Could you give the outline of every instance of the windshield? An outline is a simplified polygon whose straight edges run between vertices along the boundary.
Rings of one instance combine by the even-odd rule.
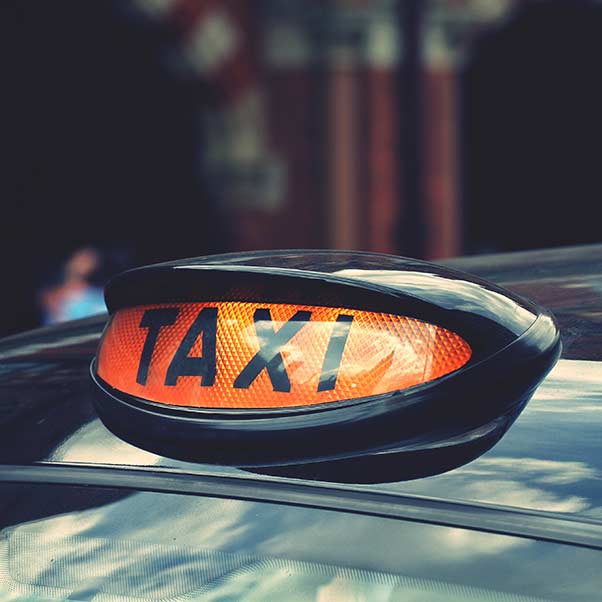
[[[1,485],[0,490],[0,596],[4,602],[88,602],[179,601],[198,602],[438,602],[495,602],[592,601],[600,592],[599,552],[527,539],[322,510],[211,498],[118,490],[39,485]]]

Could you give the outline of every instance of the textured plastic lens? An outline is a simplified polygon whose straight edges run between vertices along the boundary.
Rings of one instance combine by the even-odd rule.
[[[446,329],[410,317],[340,308],[240,302],[202,302],[196,303],[150,305],[120,310],[112,318],[106,330],[98,353],[97,374],[115,389],[150,401],[179,406],[206,408],[272,408],[310,405],[366,397],[403,389],[433,380],[461,368],[471,358],[471,348],[460,336]]]

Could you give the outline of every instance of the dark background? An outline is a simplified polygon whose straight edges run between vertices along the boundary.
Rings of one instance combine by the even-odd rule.
[[[1,256],[3,265],[0,335],[58,320],[53,309],[75,292],[100,287],[112,273],[134,265],[208,253],[264,248],[343,248],[381,251],[431,259],[469,253],[506,251],[599,241],[601,108],[602,5],[587,1],[332,0],[318,3],[307,0],[79,0],[4,0],[0,9],[2,51],[0,197],[2,204]],[[81,252],[94,254],[90,265],[74,271],[73,262],[82,260]]]

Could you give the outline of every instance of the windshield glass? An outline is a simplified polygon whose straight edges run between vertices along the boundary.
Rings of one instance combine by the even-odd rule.
[[[279,505],[170,494],[42,485],[1,485],[0,490],[0,596],[3,602],[86,602],[181,601],[210,602],[455,602],[472,601],[495,602],[592,601],[602,588],[599,552],[570,546],[466,530],[336,512]]]

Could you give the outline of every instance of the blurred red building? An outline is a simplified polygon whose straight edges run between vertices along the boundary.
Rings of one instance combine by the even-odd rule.
[[[181,33],[184,57],[212,91],[210,106],[201,107],[206,130],[203,173],[231,227],[233,248],[322,247],[410,253],[432,258],[456,255],[462,250],[462,214],[459,200],[458,75],[473,36],[484,28],[501,20],[514,4],[506,0],[470,0],[415,2],[414,22],[409,22],[403,4],[394,0],[331,0],[323,2],[263,0],[252,3],[246,0],[139,0],[139,5],[176,25]],[[420,111],[418,115],[404,114],[404,96],[409,86],[419,97]],[[415,79],[404,87],[403,73],[412,50],[419,65]],[[420,249],[404,239],[404,233],[420,227]],[[407,48],[414,27],[418,48]],[[404,127],[404,119],[420,119],[416,127]],[[416,164],[420,174],[413,173],[410,163]],[[412,141],[403,138],[411,130]]]

